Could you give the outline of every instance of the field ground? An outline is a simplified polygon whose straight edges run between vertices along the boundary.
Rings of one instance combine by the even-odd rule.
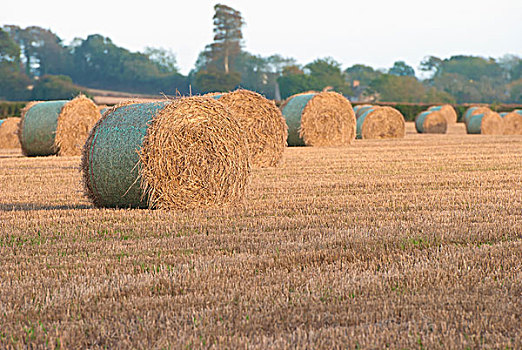
[[[389,141],[358,141],[348,148],[288,148],[279,168],[254,170],[247,199],[238,208],[187,212],[94,209],[82,194],[79,157],[22,158],[18,152],[0,150],[0,348],[41,346],[75,348],[82,347],[183,348],[222,347],[285,348],[475,348],[522,349],[522,137],[463,135],[461,124],[448,135],[415,135],[409,123],[406,139]]]

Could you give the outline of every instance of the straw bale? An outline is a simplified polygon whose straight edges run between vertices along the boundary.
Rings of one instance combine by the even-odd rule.
[[[310,90],[308,91],[303,92],[296,94],[295,94],[282,101],[279,107],[281,111],[282,110],[283,110],[290,100],[297,96],[303,95],[316,94],[320,92],[314,90]]]
[[[453,106],[449,104],[443,104],[445,105],[433,106],[428,109],[429,110],[442,112],[441,113],[446,117],[448,124],[453,124],[457,122],[457,113]]]
[[[355,114],[350,102],[343,96],[335,92],[320,92],[322,93],[300,94],[292,97],[284,107],[282,111],[288,126],[288,145],[293,146],[343,146],[348,145],[355,139],[356,129],[356,125]]]
[[[250,171],[247,141],[237,120],[223,103],[207,97],[187,97],[174,100],[118,106],[108,110],[92,130],[83,149],[82,166],[84,183],[87,196],[99,207],[129,207],[179,209],[203,208],[228,205],[242,199]]]
[[[447,132],[448,123],[446,118],[444,114],[437,110],[433,111],[428,110],[421,113],[416,117],[415,122],[416,129],[418,133],[428,133],[443,134]]]
[[[241,89],[233,92],[217,95],[218,100],[226,105],[238,120],[241,127],[246,136],[249,149],[250,159],[252,167],[269,167],[277,165],[281,158],[285,149],[287,140],[287,125],[280,111],[276,106],[274,102],[267,99],[258,93]]]
[[[80,95],[70,101],[64,100],[57,101],[35,102],[30,102],[22,112],[22,116],[20,124],[19,135],[23,153],[28,156],[45,156],[50,155],[69,156],[80,155],[82,147],[89,132],[92,127],[100,117],[100,113],[93,101],[82,95]]]
[[[473,115],[468,119],[467,126],[467,130],[468,134],[500,135],[503,134],[503,126],[504,128],[502,117],[497,113],[490,110],[483,113]]]
[[[369,109],[357,119],[357,139],[376,139],[399,138],[403,138],[405,134],[405,121],[403,116],[397,109],[390,107],[373,107]]]
[[[21,147],[19,140],[18,133],[20,118],[16,117],[11,117],[1,120],[0,121],[0,149],[16,149]]]
[[[522,135],[522,114],[517,113],[517,111],[512,111],[502,116],[503,124],[503,131],[505,135]]]
[[[486,112],[491,111],[491,109],[487,107],[479,106],[473,106],[469,108],[468,108],[464,114],[462,120],[465,124],[467,124],[470,118],[474,115],[486,113]]]

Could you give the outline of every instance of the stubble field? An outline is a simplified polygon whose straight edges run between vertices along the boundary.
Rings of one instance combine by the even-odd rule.
[[[237,208],[188,212],[94,209],[82,193],[79,157],[24,158],[16,151],[0,150],[0,348],[50,347],[75,348],[343,348],[522,348],[522,137],[462,135],[460,124],[448,135],[415,135],[409,122],[406,139],[390,141],[358,141],[348,148],[288,148],[278,168],[254,170],[246,200]]]

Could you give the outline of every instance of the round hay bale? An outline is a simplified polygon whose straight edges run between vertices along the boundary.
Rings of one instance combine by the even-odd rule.
[[[415,122],[415,126],[418,133],[428,133],[443,134],[447,132],[448,123],[446,117],[439,111],[429,111],[429,110],[421,113],[416,117]]]
[[[472,115],[468,120],[467,125],[467,133],[470,134],[499,135],[503,134],[503,121],[499,114],[495,112],[489,110],[484,113]]]
[[[503,121],[503,133],[506,135],[522,135],[522,113],[520,114],[515,111],[504,114],[503,117],[501,112],[501,116]]]
[[[20,118],[16,117],[11,117],[1,120],[0,121],[0,149],[15,149],[21,147],[19,140],[18,133]]]
[[[491,111],[488,107],[476,106],[475,106],[467,109],[462,118],[462,121],[466,124],[467,124],[470,118],[474,115],[485,113],[489,111]]]
[[[286,106],[291,99],[297,96],[304,95],[312,94],[316,94],[320,92],[314,90],[310,90],[308,91],[303,92],[296,94],[295,94],[282,101],[279,107],[281,111]]]
[[[66,100],[55,101],[37,102],[29,103],[23,111],[20,126],[19,135],[23,153],[28,156],[45,156],[49,155],[70,156],[80,155],[83,146],[90,130],[100,117],[100,113],[93,101],[82,95],[79,96],[70,101]]]
[[[373,107],[369,109],[357,119],[357,139],[376,139],[399,138],[403,138],[405,134],[405,121],[403,115],[397,110],[391,107]]]
[[[358,118],[370,109],[374,107],[373,105],[361,105],[356,107],[360,107],[355,110],[354,108],[354,112],[357,120],[357,118]]]
[[[434,111],[438,111],[440,112],[446,117],[448,124],[453,124],[457,123],[457,113],[453,106],[449,104],[443,104],[445,105],[433,106],[428,109],[429,110]]]
[[[245,137],[235,117],[224,104],[211,98],[201,97],[187,97],[170,101],[152,102],[115,107],[105,113],[92,130],[83,149],[82,160],[82,170],[86,194],[97,207],[126,207],[178,209],[222,206],[237,202],[243,195],[250,171],[248,148]]]
[[[216,99],[225,104],[238,120],[242,129],[246,136],[249,149],[250,161],[251,165],[255,167],[269,167],[277,165],[281,158],[286,147],[287,137],[287,126],[280,110],[276,107],[274,102],[267,99],[258,93],[241,89],[233,92],[223,94],[215,95]]]
[[[348,145],[355,139],[356,129],[356,119],[350,102],[343,96],[335,92],[323,92],[319,93],[302,94],[292,97],[284,107],[282,111],[288,126],[288,146],[343,146]]]

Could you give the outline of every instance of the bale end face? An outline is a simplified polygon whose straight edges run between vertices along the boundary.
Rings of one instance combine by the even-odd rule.
[[[505,116],[502,117],[503,123],[503,130],[505,135],[522,135],[522,113],[520,113],[520,114],[515,111],[503,115]]]
[[[369,109],[357,119],[357,138],[362,139],[378,139],[403,138],[405,134],[405,121],[403,115],[397,110],[391,107],[374,107]]]

